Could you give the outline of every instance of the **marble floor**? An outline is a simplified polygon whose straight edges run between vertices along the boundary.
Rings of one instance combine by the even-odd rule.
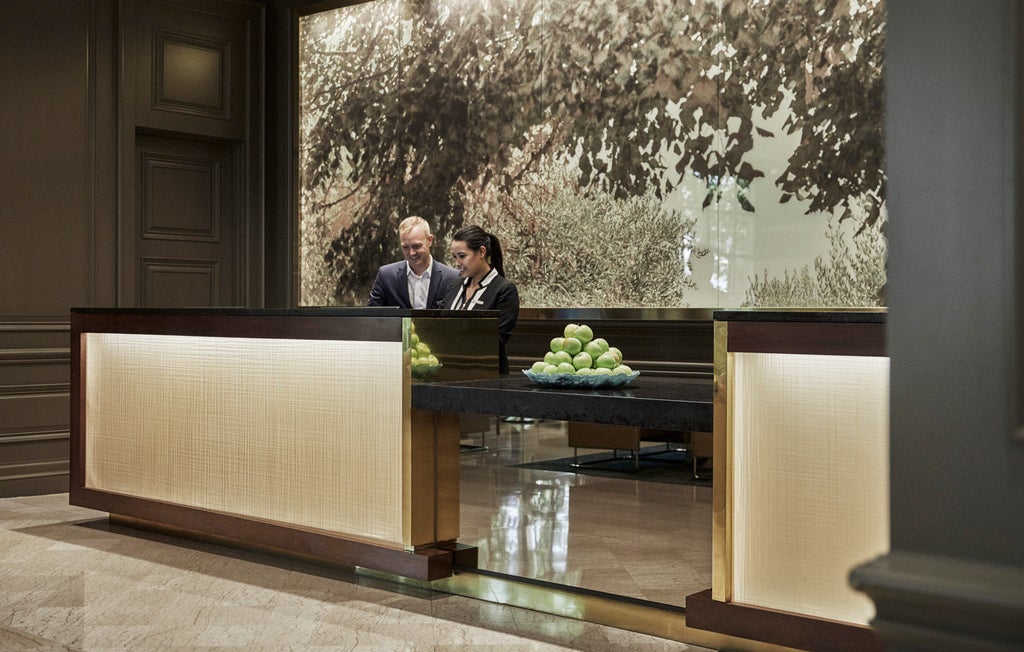
[[[68,505],[66,494],[0,499],[0,651],[17,652],[24,650],[469,650],[705,650],[681,643],[600,625],[389,582],[301,562],[108,525],[105,514]]]
[[[711,563],[712,491],[710,487],[641,481],[516,468],[511,465],[570,456],[564,422],[499,423],[499,434],[473,435],[463,442],[486,445],[487,450],[462,453],[462,501],[460,542],[478,546],[480,569],[540,580],[674,606],[684,606],[685,596],[711,587]],[[580,449],[580,455],[595,451]]]
[[[105,514],[68,505],[66,493],[48,496],[0,499],[0,651],[29,650],[230,649],[249,650],[447,650],[499,648],[509,650],[705,650],[674,641],[350,573],[268,555],[178,539],[109,525]],[[485,435],[471,435],[464,443],[485,443],[486,449],[462,453],[462,542],[479,547],[480,567],[492,572],[673,606],[683,606],[686,595],[711,587],[711,488],[523,469],[512,465],[569,456],[564,423],[501,423]]]

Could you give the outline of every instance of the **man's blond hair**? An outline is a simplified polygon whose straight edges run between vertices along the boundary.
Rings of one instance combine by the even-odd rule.
[[[421,216],[411,216],[406,218],[400,223],[398,231],[400,235],[405,234],[416,228],[421,228],[427,237],[431,236],[431,231],[430,226]]]

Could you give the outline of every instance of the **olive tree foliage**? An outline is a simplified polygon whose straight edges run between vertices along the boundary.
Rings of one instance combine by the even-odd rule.
[[[513,152],[506,168],[518,179],[510,191],[504,192],[480,179],[466,185],[464,208],[466,221],[480,224],[502,241],[506,276],[529,281],[519,285],[522,305],[541,307],[580,305],[595,307],[677,307],[686,305],[685,292],[696,287],[692,279],[692,261],[709,253],[707,249],[696,245],[695,220],[684,220],[678,211],[667,211],[652,188],[643,193],[618,197],[597,185],[583,186],[579,179],[578,162],[568,151],[535,158],[535,149],[543,149],[552,136],[551,126],[534,130],[524,149]]]
[[[784,272],[783,278],[755,275],[746,291],[745,307],[767,308],[772,307],[862,307],[886,305],[885,289],[886,279],[886,241],[879,229],[862,230],[852,236],[853,251],[842,229],[830,222],[827,233],[830,246],[827,258],[819,255],[813,262],[814,274],[807,265],[798,271]]]
[[[884,30],[878,0],[383,0],[307,17],[301,48],[301,102],[306,113],[300,126],[301,200],[306,214],[335,236],[319,261],[312,253],[304,259],[335,280],[334,301],[361,302],[377,265],[396,256],[395,226],[409,213],[425,216],[442,239],[465,222],[468,184],[481,184],[507,194],[547,156],[572,150],[576,188],[597,198],[598,190],[620,201],[635,197],[664,198],[689,174],[707,183],[706,208],[718,201],[723,187],[736,187],[740,205],[755,210],[743,190],[766,173],[749,160],[755,137],[754,115],[791,114],[784,128],[801,142],[775,183],[785,195],[808,201],[808,213],[839,211],[842,218],[856,217],[864,228],[876,228],[884,197],[881,154],[881,67]],[[557,124],[541,145],[523,149],[532,128]],[[527,164],[510,165],[513,152],[529,151]]]

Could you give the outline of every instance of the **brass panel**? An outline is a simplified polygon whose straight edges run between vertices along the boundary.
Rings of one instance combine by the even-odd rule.
[[[435,476],[437,501],[435,506],[436,512],[436,540],[440,542],[456,541],[460,534],[460,513],[461,509],[460,494],[460,422],[458,413],[438,413],[433,413],[436,445],[435,452],[436,457]]]
[[[406,409],[405,413],[409,415],[408,435],[405,439],[402,458],[403,474],[403,544],[409,551],[431,545],[436,541],[434,512],[436,507],[436,490],[433,477],[435,444],[433,433],[433,420],[428,412],[418,410]]]
[[[731,439],[731,405],[729,399],[732,393],[731,355],[728,351],[728,322],[716,322],[714,326],[714,376],[713,409],[714,426],[713,487],[712,560],[712,596],[714,600],[725,601],[731,600],[732,564],[731,520],[732,516],[731,500],[732,464],[730,443]]]
[[[404,544],[411,549],[455,542],[459,536],[460,474],[459,446],[461,426],[458,414],[406,409],[410,423],[404,446],[403,468],[405,476],[403,520],[406,537]],[[425,382],[495,377],[497,373],[496,319],[460,319],[421,317],[403,318],[403,352],[404,374],[414,382]],[[415,356],[421,363],[413,366],[413,350],[418,346]],[[412,402],[407,394],[402,405],[407,406]],[[430,365],[422,363],[426,356],[432,356]]]
[[[402,463],[410,477],[404,488],[406,508],[403,517],[409,528],[409,538],[405,543],[409,549],[420,549],[438,544],[454,543],[459,535],[459,492],[460,484],[459,451],[460,424],[457,413],[436,413],[432,411],[411,409],[411,441]]]
[[[687,627],[685,614],[678,610],[662,608],[655,604],[621,600],[609,595],[564,590],[551,585],[519,582],[509,578],[488,576],[470,572],[457,572],[453,577],[429,583],[430,587],[444,592],[496,603],[520,607],[540,612],[614,627],[708,648],[741,652],[791,652],[791,648],[724,635]]]

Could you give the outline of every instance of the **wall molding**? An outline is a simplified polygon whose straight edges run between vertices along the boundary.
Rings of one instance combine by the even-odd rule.
[[[59,331],[70,332],[70,324],[69,320],[55,321],[0,321],[0,332],[9,331],[24,332],[47,331]]]
[[[40,429],[36,430],[23,430],[17,433],[0,436],[0,445],[29,442],[53,441],[58,440],[68,440],[70,437],[70,429],[64,429],[56,430],[52,429]]]
[[[69,476],[69,460],[49,460],[37,462],[10,464],[0,464],[0,481],[12,481],[29,480],[37,478]]]
[[[0,496],[27,495],[65,491],[69,472],[69,453],[70,431],[67,415],[70,393],[70,318],[62,315],[58,317],[32,316],[0,316]]]
[[[0,349],[0,365],[7,364],[13,365],[18,364],[54,363],[58,362],[62,363],[70,361],[70,347],[65,348],[44,348],[22,349]]]
[[[0,385],[0,398],[17,396],[22,398],[36,396],[46,396],[58,394],[70,395],[70,383],[37,383],[39,384]]]

